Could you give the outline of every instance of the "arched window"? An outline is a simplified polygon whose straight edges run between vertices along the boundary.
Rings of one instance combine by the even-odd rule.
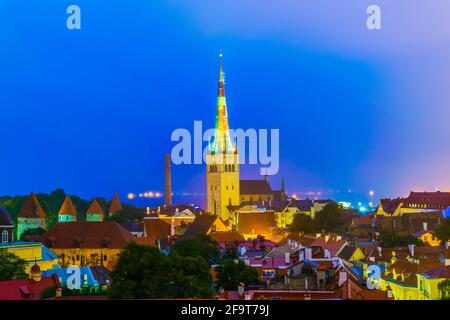
[[[9,238],[8,232],[7,230],[3,230],[2,233],[2,237],[1,235],[2,241],[2,243],[6,243],[8,242],[8,238]]]

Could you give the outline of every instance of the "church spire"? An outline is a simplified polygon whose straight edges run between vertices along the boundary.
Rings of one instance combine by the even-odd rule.
[[[223,70],[223,55],[221,50],[220,55],[220,60],[219,77],[218,90],[217,111],[215,131],[215,136],[213,146],[213,151],[216,153],[225,153],[234,152],[235,148],[232,143],[230,136],[228,118],[226,101],[225,92],[225,78]]]

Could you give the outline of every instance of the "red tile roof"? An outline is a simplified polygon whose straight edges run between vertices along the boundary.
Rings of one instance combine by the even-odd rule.
[[[104,215],[104,212],[97,200],[98,199],[94,199],[91,204],[88,210],[87,209],[87,214],[99,214]]]
[[[144,224],[147,237],[150,237],[156,239],[167,237],[171,235],[171,225],[169,221],[160,219],[144,219]]]
[[[212,239],[218,242],[226,242],[243,241],[245,240],[241,234],[239,232],[235,231],[226,231],[224,232],[211,232],[209,235]]]
[[[352,225],[355,226],[370,226],[372,225],[373,217],[372,215],[364,215],[358,218],[353,218],[352,221]]]
[[[121,205],[119,197],[117,192],[115,192],[114,195],[109,211],[109,213],[115,213],[122,210],[122,205]]]
[[[396,199],[382,199],[380,200],[380,204],[385,212],[389,214],[393,214],[403,200],[403,199],[398,198]]]
[[[37,282],[30,279],[26,279],[3,281],[0,282],[0,300],[41,300],[41,295],[47,288],[52,287],[62,287],[58,278],[55,273],[52,277],[44,278]]]
[[[340,300],[343,298],[335,291],[308,291],[286,290],[258,290],[256,291],[250,291],[249,294],[251,300],[336,300],[336,299]]]
[[[245,234],[260,234],[258,235],[270,234],[276,226],[275,217],[274,212],[260,212],[256,213],[252,212],[237,212],[237,229],[240,233]]]
[[[332,256],[336,256],[337,252],[347,243],[345,240],[338,240],[335,238],[330,237],[330,238],[327,242],[324,237],[320,237],[320,238],[314,240],[309,246],[311,247],[318,246],[316,247],[321,247],[325,249],[327,249],[331,252]]]
[[[45,218],[46,214],[44,210],[40,204],[38,199],[34,193],[31,193],[30,195],[21,209],[18,215],[19,218]]]
[[[240,180],[240,194],[242,195],[263,194],[263,195],[272,194],[272,189],[268,181],[264,180]]]
[[[76,216],[77,214],[76,210],[71,200],[70,196],[66,196],[65,200],[62,205],[58,213],[58,215],[72,215]]]
[[[423,205],[427,205],[428,208],[440,208],[447,209],[450,205],[450,192],[415,192],[411,191],[410,195],[406,198],[404,202],[405,206],[408,206],[414,204]]]
[[[61,249],[70,248],[107,248],[120,249],[124,247],[128,242],[133,241],[137,238],[119,224],[114,221],[107,221],[95,222],[79,221],[77,222],[68,222],[58,223],[50,230],[38,237],[36,239],[49,247]]]

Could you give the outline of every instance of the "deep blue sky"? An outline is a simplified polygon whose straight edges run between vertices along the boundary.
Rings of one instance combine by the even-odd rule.
[[[2,0],[0,4],[0,111],[1,119],[0,194],[24,194],[31,191],[48,192],[60,186],[70,193],[88,197],[101,196],[110,197],[115,190],[124,195],[130,192],[163,191],[163,155],[171,150],[170,133],[177,128],[192,128],[193,120],[203,120],[205,125],[213,126],[215,117],[219,49],[223,48],[230,127],[242,128],[279,128],[281,139],[281,166],[279,175],[270,179],[277,188],[283,175],[289,192],[334,191],[354,190],[362,194],[374,189],[377,197],[405,195],[412,189],[425,190],[450,188],[449,106],[450,68],[450,3],[446,0],[426,1],[355,1],[269,0],[209,1],[204,0],[64,1]],[[203,192],[205,181],[204,166],[173,166],[174,192]],[[66,9],[69,4],[78,4],[82,11],[82,30],[72,32],[65,27]],[[382,30],[370,31],[366,28],[366,7],[374,2],[382,7]],[[245,167],[242,172],[243,178],[258,178],[259,167]]]

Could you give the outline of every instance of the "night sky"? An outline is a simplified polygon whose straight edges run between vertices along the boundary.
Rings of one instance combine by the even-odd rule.
[[[1,0],[0,5],[0,131],[1,143],[0,166],[0,195],[26,194],[31,191],[48,192],[58,187],[87,198],[96,196],[109,197],[117,190],[124,198],[128,192],[163,191],[164,154],[171,151],[170,133],[177,128],[192,129],[194,120],[202,120],[205,126],[214,126],[218,75],[219,51],[223,49],[227,100],[231,128],[280,128],[280,174],[269,179],[277,189],[284,175],[289,193],[321,191],[340,200],[345,200],[347,189],[363,196],[373,189],[377,198],[404,196],[411,190],[444,190],[450,187],[450,4],[447,0],[370,0],[335,1],[315,0],[164,0],[103,1],[99,0],[45,1]],[[206,181],[204,165],[172,166],[174,192],[204,192]],[[369,31],[366,26],[366,8],[371,4],[379,4],[382,10],[382,30]],[[72,3],[81,7],[82,30],[66,29],[66,9]],[[259,166],[245,166],[240,174],[244,178],[259,178]]]

